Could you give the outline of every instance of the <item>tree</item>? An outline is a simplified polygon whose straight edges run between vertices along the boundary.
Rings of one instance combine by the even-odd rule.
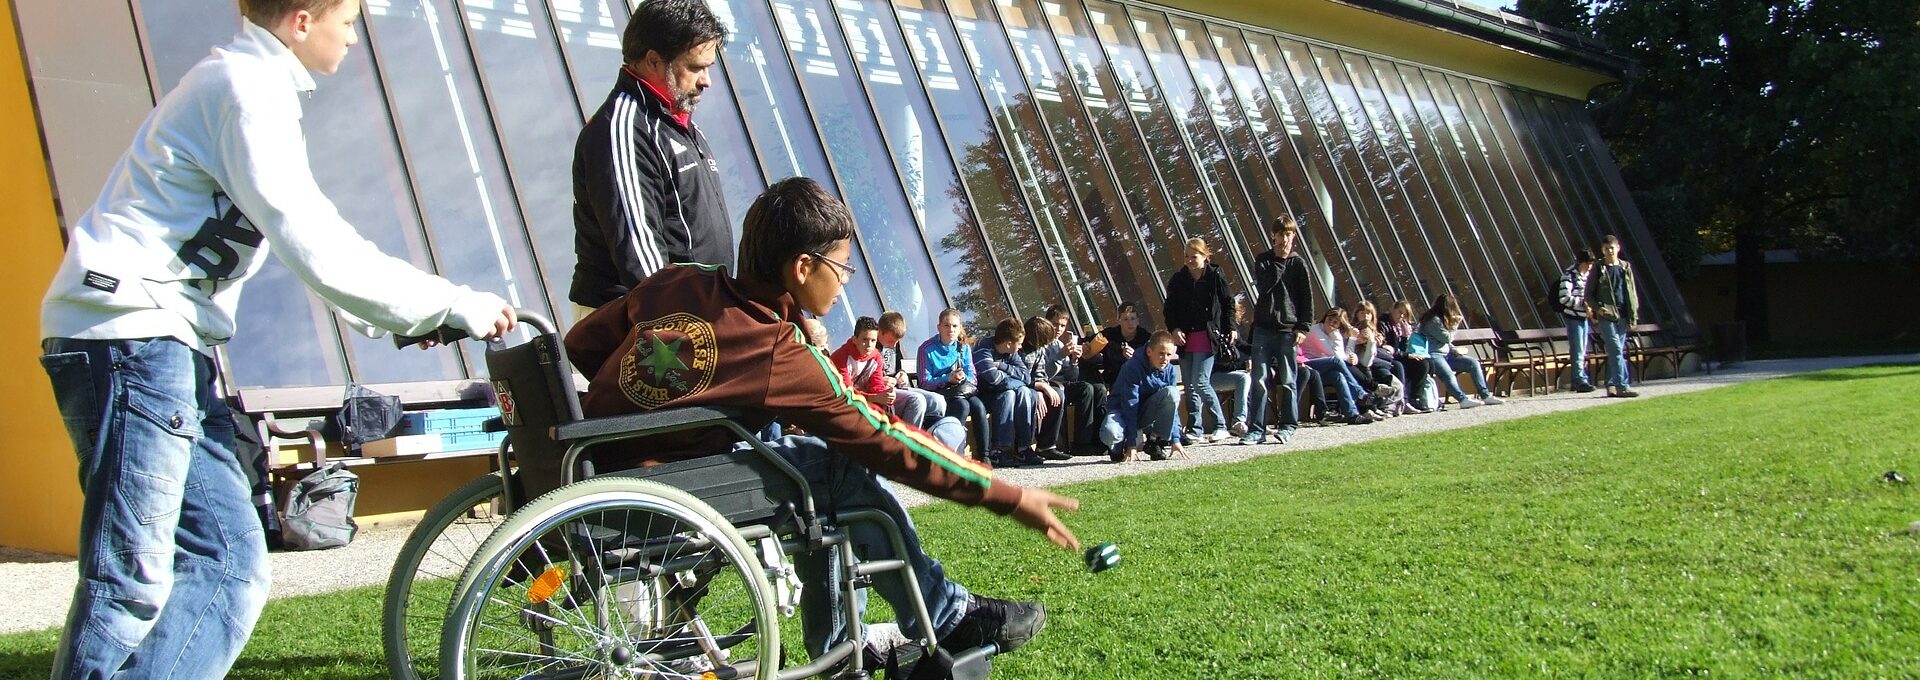
[[[1675,273],[1693,272],[1701,251],[1733,249],[1736,256],[1736,318],[1746,321],[1753,341],[1768,340],[1764,253],[1771,248],[1793,247],[1808,258],[1909,261],[1920,253],[1920,234],[1913,229],[1920,202],[1911,162],[1920,147],[1920,85],[1913,76],[1920,64],[1920,0],[1703,0],[1618,0],[1598,3],[1534,0],[1521,2],[1516,11],[1576,30],[1585,22],[1595,38],[1635,59],[1645,71],[1612,101],[1595,104],[1596,121]]]

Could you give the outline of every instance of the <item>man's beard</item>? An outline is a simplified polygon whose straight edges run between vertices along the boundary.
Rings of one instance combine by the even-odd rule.
[[[701,94],[698,88],[690,90],[681,90],[676,86],[669,82],[666,88],[673,101],[675,107],[679,112],[691,114],[697,105]]]

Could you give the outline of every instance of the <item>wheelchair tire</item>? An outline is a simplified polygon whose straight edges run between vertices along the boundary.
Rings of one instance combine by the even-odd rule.
[[[491,472],[466,483],[428,511],[404,543],[392,569],[383,598],[382,639],[389,675],[395,680],[431,680],[439,677],[439,649],[441,628],[455,588],[474,554],[505,518],[493,505],[503,494],[505,479],[499,472]]]
[[[707,504],[679,489],[645,479],[602,477],[572,484],[540,497],[509,516],[481,548],[464,573],[446,616],[441,639],[441,677],[467,679],[566,677],[696,677],[709,670],[731,677],[775,678],[780,660],[779,623],[764,566],[737,530]],[[649,596],[642,600],[624,600],[637,584]]]

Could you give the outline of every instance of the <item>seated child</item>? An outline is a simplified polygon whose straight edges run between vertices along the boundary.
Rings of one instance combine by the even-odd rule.
[[[976,460],[988,461],[989,439],[993,430],[992,417],[978,394],[978,382],[975,375],[971,340],[967,335],[959,310],[945,309],[938,317],[937,336],[924,341],[918,351],[918,368],[921,386],[942,395],[948,413],[964,422],[970,419],[974,438],[973,455]]]
[[[737,278],[717,267],[672,264],[641,281],[626,295],[582,319],[566,336],[566,348],[577,368],[592,379],[582,407],[590,417],[686,406],[724,406],[741,409],[747,430],[758,430],[776,418],[804,427],[812,436],[785,436],[770,446],[805,475],[820,507],[871,507],[889,516],[902,531],[907,554],[893,554],[892,541],[868,523],[853,526],[851,539],[869,559],[904,559],[911,564],[942,649],[963,650],[991,642],[1010,652],[1034,637],[1046,621],[1042,605],[975,596],[946,576],[940,563],[923,553],[911,518],[881,476],[935,496],[1009,516],[1063,548],[1078,549],[1078,541],[1053,510],[1077,508],[1077,501],[1041,489],[1016,487],[846,389],[824,356],[802,339],[798,319],[828,313],[854,269],[846,263],[854,224],[846,207],[813,180],[792,177],[768,188],[751,206],[744,221]],[[796,557],[804,588],[802,626],[808,652],[818,655],[845,634],[836,619],[843,595],[829,567],[830,550]],[[638,445],[595,453],[603,470],[707,453],[734,445],[707,432],[680,432],[636,440]],[[875,576],[874,589],[892,605],[902,631],[917,629],[906,581],[897,571]]]
[[[1008,317],[997,324],[992,340],[992,345],[975,349],[974,368],[979,380],[981,399],[988,405],[995,425],[991,442],[991,460],[998,466],[1017,466],[1038,465],[1044,463],[1032,450],[1036,414],[1036,394],[1031,385],[1032,377],[1024,357],[1017,353],[1024,336],[1024,327],[1016,320]]]
[[[908,372],[904,370],[900,346],[906,331],[906,323],[903,315],[895,311],[886,311],[878,319],[878,350],[886,380],[895,393],[893,412],[907,422],[929,426],[947,415],[945,399],[931,391],[915,388],[910,385]]]
[[[856,320],[854,335],[830,356],[834,366],[849,387],[869,400],[884,407],[895,406],[898,391],[884,373],[878,348],[879,323],[871,317],[861,317]],[[902,417],[902,421],[917,427],[924,427],[945,445],[956,449],[964,445],[965,428],[956,421],[944,424],[939,418],[929,424]]]

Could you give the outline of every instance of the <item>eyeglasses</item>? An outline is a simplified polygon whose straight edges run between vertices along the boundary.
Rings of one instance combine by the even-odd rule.
[[[831,264],[840,274],[840,281],[842,285],[849,283],[851,279],[858,270],[850,264],[844,263],[825,256],[817,252],[810,252],[809,255],[819,261]]]

